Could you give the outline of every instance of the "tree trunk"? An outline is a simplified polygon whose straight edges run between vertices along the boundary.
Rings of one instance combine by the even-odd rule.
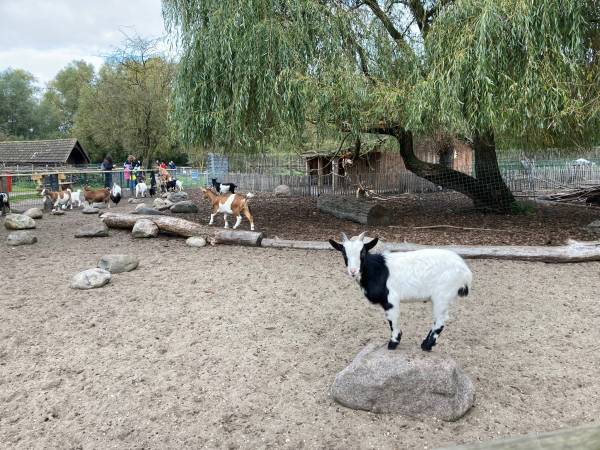
[[[505,213],[510,212],[515,199],[502,178],[498,167],[493,134],[489,133],[476,133],[473,144],[475,163],[475,178],[464,173],[451,169],[439,164],[429,163],[421,160],[414,154],[412,133],[403,129],[396,129],[393,134],[399,142],[401,155],[408,170],[425,179],[443,187],[452,189],[465,195],[472,199],[476,208],[494,212]]]

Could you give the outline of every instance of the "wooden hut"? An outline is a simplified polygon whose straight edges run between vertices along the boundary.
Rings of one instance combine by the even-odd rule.
[[[27,141],[8,141],[0,142],[0,164],[6,167],[28,166],[36,168],[48,166],[52,167],[68,165],[82,165],[90,163],[90,158],[76,138],[62,139]]]

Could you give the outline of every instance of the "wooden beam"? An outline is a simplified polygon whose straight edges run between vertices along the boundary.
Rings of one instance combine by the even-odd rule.
[[[444,448],[443,450],[503,450],[505,449],[516,450],[600,450],[600,425],[593,426],[589,426],[565,429],[547,433],[539,434],[533,434],[512,438],[495,440],[486,442]]]

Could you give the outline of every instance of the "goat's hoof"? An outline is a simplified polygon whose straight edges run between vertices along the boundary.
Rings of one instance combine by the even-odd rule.
[[[390,339],[387,346],[388,350],[395,350],[399,344],[399,342],[395,342],[391,340]]]
[[[432,342],[427,339],[423,341],[421,345],[421,349],[424,351],[431,351],[433,347],[434,345],[435,347],[436,343],[435,341]]]

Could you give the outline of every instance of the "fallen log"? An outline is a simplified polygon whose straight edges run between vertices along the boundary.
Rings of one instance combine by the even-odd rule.
[[[385,249],[394,252],[403,252],[429,248],[439,248],[451,250],[468,259],[502,259],[511,260],[534,261],[553,263],[570,263],[579,262],[600,261],[600,242],[587,242],[569,241],[568,245],[562,246],[461,246],[457,245],[439,246],[431,246],[406,243],[386,243]]]
[[[377,226],[384,225],[389,225],[391,222],[391,211],[386,207],[375,202],[350,197],[336,196],[320,196],[317,201],[317,206],[320,211],[333,215],[339,218],[349,220],[367,225],[373,225]]]
[[[454,251],[466,259],[499,259],[512,260],[535,261],[551,263],[563,263],[600,261],[600,242],[583,242],[571,241],[565,246],[459,246],[432,246],[407,243],[389,243],[380,241],[375,251],[382,251],[403,252],[429,248],[441,248]],[[333,250],[328,241],[298,241],[278,239],[263,239],[262,247],[316,250]]]
[[[552,432],[544,433],[534,433],[524,436],[494,440],[486,442],[449,447],[440,450],[503,450],[507,449],[518,450],[541,450],[539,449],[552,450],[574,449],[583,450],[596,450],[599,448],[600,436],[600,426],[595,425],[581,427],[564,429]]]
[[[263,239],[264,234],[260,232],[237,230],[220,230],[215,233],[212,239],[212,244],[226,244],[231,245],[254,246],[261,246],[261,242]]]
[[[147,219],[155,223],[158,227],[160,231],[166,232],[185,237],[198,236],[206,236],[209,232],[207,227],[187,220],[169,216],[126,214],[107,212],[101,215],[101,220],[110,228],[131,229],[139,219]]]

